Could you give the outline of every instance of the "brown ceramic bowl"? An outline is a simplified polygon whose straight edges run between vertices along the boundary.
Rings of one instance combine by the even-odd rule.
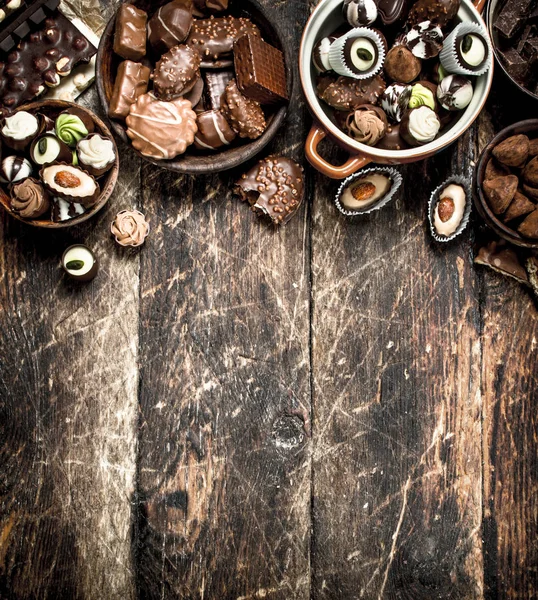
[[[6,191],[6,186],[0,183],[0,203],[11,216],[25,223],[37,227],[55,229],[71,227],[79,224],[93,217],[105,206],[113,191],[117,181],[119,169],[119,160],[118,151],[113,136],[107,127],[96,114],[80,105],[60,100],[43,100],[20,106],[15,112],[22,110],[32,113],[41,113],[54,119],[62,112],[68,108],[75,107],[85,112],[93,119],[96,131],[113,142],[116,154],[116,161],[112,168],[103,177],[98,180],[101,189],[101,193],[96,204],[81,215],[72,219],[61,222],[55,222],[51,220],[37,219],[24,219],[10,209],[10,198]],[[4,157],[7,155],[4,150]]]
[[[531,138],[538,137],[538,119],[531,119],[518,122],[500,131],[490,142],[482,153],[476,168],[474,203],[479,213],[489,227],[501,237],[515,245],[527,248],[538,249],[538,240],[533,240],[522,236],[515,230],[509,227],[498,218],[491,210],[483,193],[482,188],[486,166],[491,157],[493,148],[505,139],[514,135],[523,134],[527,135]]]
[[[287,104],[275,107],[263,106],[268,126],[263,135],[256,140],[237,144],[226,150],[209,154],[202,153],[191,146],[184,155],[178,156],[171,160],[157,160],[144,156],[132,148],[143,159],[158,166],[181,173],[194,174],[207,174],[231,169],[254,157],[272,140],[285,119],[288,108]],[[248,17],[258,26],[264,39],[284,53],[287,76],[288,96],[292,98],[293,84],[291,50],[264,8],[255,0],[231,0],[229,9],[225,14],[240,17]],[[106,114],[109,109],[109,100],[112,95],[117,68],[122,59],[113,52],[113,42],[115,27],[115,16],[108,23],[102,36],[97,55],[96,78],[99,96]],[[132,3],[147,12],[151,16],[159,6],[166,4],[169,0],[136,0]],[[121,140],[131,145],[126,133],[125,123],[119,120],[111,119],[112,130]]]

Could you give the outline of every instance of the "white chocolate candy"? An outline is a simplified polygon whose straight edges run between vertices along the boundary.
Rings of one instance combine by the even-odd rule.
[[[486,57],[487,49],[481,38],[473,34],[469,34],[464,36],[460,43],[460,50],[462,59],[471,67],[477,67],[482,64]]]
[[[111,140],[104,138],[99,135],[92,135],[87,138],[79,142],[77,148],[78,157],[80,162],[96,169],[102,169],[113,162],[115,158],[114,146]]]
[[[17,140],[24,140],[37,133],[39,126],[39,120],[33,115],[25,111],[20,111],[5,119],[3,128],[2,129],[2,134],[7,137]]]
[[[439,193],[439,200],[447,198],[451,200],[453,204],[453,214],[445,221],[441,220],[439,213],[439,201],[436,206],[434,213],[434,228],[439,235],[446,236],[450,236],[455,232],[462,221],[466,205],[466,197],[464,188],[461,185],[451,184]]]
[[[440,122],[437,116],[433,110],[426,106],[422,106],[412,110],[409,115],[409,123],[408,127],[410,135],[417,141],[422,144],[428,143],[434,140],[440,129]]]

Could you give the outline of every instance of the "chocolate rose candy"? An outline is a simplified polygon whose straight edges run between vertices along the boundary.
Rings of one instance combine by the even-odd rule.
[[[149,233],[150,227],[143,214],[137,210],[122,210],[117,215],[111,226],[111,232],[114,237],[117,244],[124,247],[137,247],[142,245]]]
[[[259,162],[237,182],[234,191],[243,200],[249,202],[253,211],[260,215],[267,215],[275,225],[282,225],[288,222],[297,211],[301,204],[304,196],[304,175],[302,167],[290,158],[279,156],[269,156]]]
[[[383,110],[379,107],[371,105],[364,105],[359,107],[348,117],[346,125],[346,131],[350,137],[359,142],[371,146],[375,146],[386,133],[388,126],[387,118]]]
[[[529,138],[525,135],[515,135],[506,139],[493,148],[492,153],[499,162],[510,167],[517,167],[523,165],[527,160],[529,153]]]
[[[221,111],[235,132],[242,138],[257,139],[263,134],[267,126],[263,111],[259,103],[244,96],[239,90],[235,80],[231,80],[227,86],[222,100]]]
[[[538,239],[538,210],[535,210],[527,216],[518,228],[518,232],[525,237],[534,239]]]
[[[513,175],[507,175],[509,176],[499,177],[483,182],[482,186],[492,211],[497,215],[504,213],[514,198],[518,185],[518,178]]]
[[[523,179],[525,183],[533,187],[538,187],[538,157],[534,157],[524,168],[522,174]]]
[[[158,9],[148,22],[148,39],[155,52],[159,54],[163,54],[173,47],[185,41],[188,36],[192,26],[193,21],[192,14],[192,2],[185,0],[174,0]]]
[[[517,190],[511,203],[506,211],[503,216],[503,221],[508,222],[515,219],[530,213],[536,208],[536,205],[532,202],[524,195]]]
[[[200,56],[191,48],[185,45],[177,45],[161,57],[157,63],[153,74],[154,88],[154,93],[159,99],[167,101],[177,98],[189,92],[200,78]]]
[[[131,4],[125,3],[120,5],[117,13],[116,20],[114,40],[114,52],[123,58],[135,61],[143,57],[146,53],[146,37],[147,13],[137,8]]]

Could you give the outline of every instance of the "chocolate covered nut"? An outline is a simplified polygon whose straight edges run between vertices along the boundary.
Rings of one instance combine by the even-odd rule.
[[[506,139],[493,148],[492,153],[499,162],[510,167],[515,167],[522,166],[527,160],[529,152],[529,138],[525,135],[515,135]]]
[[[208,107],[212,110],[220,110],[223,95],[229,82],[234,78],[234,71],[227,71],[221,70],[219,71],[204,71],[203,76],[205,80],[205,93]]]
[[[508,222],[530,213],[536,208],[535,204],[532,202],[524,195],[517,190],[511,203],[506,211],[503,216],[503,221]]]
[[[317,90],[319,97],[329,105],[337,110],[350,111],[355,109],[362,104],[376,104],[379,98],[383,93],[386,87],[384,79],[381,76],[377,75],[372,78],[359,80],[342,76],[335,81],[330,79],[324,80],[328,85],[318,86]]]
[[[504,213],[512,201],[517,190],[518,182],[518,178],[512,174],[507,176],[494,178],[483,182],[482,186],[485,195],[493,212],[497,215]]]
[[[249,34],[260,36],[259,30],[248,18],[237,18],[229,16],[196,20],[186,43],[200,54],[203,68],[218,68],[232,66],[231,56],[234,44],[239,38]]]
[[[410,9],[408,17],[408,23],[414,25],[428,20],[443,27],[456,16],[460,6],[460,0],[418,0]]]
[[[62,163],[56,163],[51,165],[47,165],[42,168],[40,172],[40,177],[47,190],[52,196],[61,198],[69,202],[79,203],[86,207],[92,207],[96,202],[100,194],[100,187],[95,178],[82,169],[73,165]]]
[[[137,8],[131,4],[124,3],[119,6],[116,19],[113,49],[115,53],[123,58],[135,61],[143,57],[146,53],[146,39],[147,33],[146,28],[148,16],[146,12]]]
[[[503,275],[511,277],[524,284],[528,284],[528,279],[526,270],[522,265],[516,252],[502,241],[492,241],[486,246],[481,248],[473,261],[477,264],[483,265]]]
[[[518,232],[525,237],[534,239],[538,239],[538,210],[535,210],[527,216],[518,228]]]
[[[523,179],[527,185],[534,187],[538,187],[538,157],[534,157],[529,162],[522,171],[522,175]]]
[[[196,148],[203,150],[215,150],[231,144],[236,137],[236,133],[231,129],[227,121],[220,111],[211,110],[198,114],[197,121],[198,131],[194,139],[194,144]]]
[[[497,162],[494,158],[490,158],[486,166],[484,177],[484,181],[511,174],[510,170],[507,166]]]
[[[168,102],[159,101],[153,94],[148,93],[139,97],[135,103],[131,105],[129,114],[126,119],[128,136],[132,141],[133,147],[145,156],[156,159],[171,159],[185,152],[186,148],[192,144],[197,131],[196,114],[193,110],[189,101],[181,98]]]
[[[385,59],[384,68],[385,72],[390,79],[402,83],[409,83],[416,79],[420,73],[421,69],[421,61],[405,46],[399,45],[392,48],[388,53]]]
[[[263,104],[272,104],[288,100],[284,59],[282,52],[262,40],[259,36],[247,35],[239,39],[234,46],[234,60],[237,83],[238,87],[245,96]]]
[[[192,14],[192,2],[185,0],[175,0],[160,7],[149,20],[147,28],[149,41],[153,49],[159,54],[163,54],[173,47],[185,41],[188,36],[192,26],[193,21]]]
[[[154,92],[158,99],[168,101],[180,97],[191,90],[200,77],[200,56],[191,47],[184,45],[177,45],[161,57],[157,63],[153,74],[154,88]]]
[[[113,93],[109,105],[109,116],[113,118],[124,119],[129,113],[130,106],[142,95],[146,93],[151,72],[149,68],[141,64],[127,60],[120,63],[116,77]]]
[[[301,204],[304,196],[304,175],[302,167],[290,158],[279,156],[269,156],[259,162],[237,182],[234,191],[243,201],[248,201],[253,211],[260,215],[268,216],[275,225],[282,225],[288,222],[297,211]]]
[[[221,111],[235,132],[242,138],[256,139],[261,136],[267,127],[265,117],[262,109],[259,103],[244,96],[238,88],[235,80],[231,80],[227,86],[222,100]]]

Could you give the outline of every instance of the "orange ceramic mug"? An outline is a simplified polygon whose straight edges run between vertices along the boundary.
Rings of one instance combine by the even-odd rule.
[[[371,162],[386,164],[402,164],[422,160],[445,148],[455,141],[469,128],[483,108],[491,87],[493,76],[493,64],[487,73],[475,79],[474,94],[470,104],[463,112],[458,121],[434,141],[420,147],[403,150],[386,150],[368,146],[354,140],[339,129],[330,117],[330,108],[318,98],[315,88],[316,72],[312,62],[312,52],[317,41],[333,32],[343,23],[342,8],[343,0],[321,0],[308,21],[302,37],[299,61],[301,82],[306,99],[314,118],[314,122],[307,138],[305,149],[307,160],[321,173],[331,178],[338,179],[346,178]],[[318,151],[319,144],[326,136],[349,152],[349,159],[342,165],[334,166],[321,157]],[[462,0],[458,15],[460,21],[470,21],[478,23],[487,29],[480,15],[485,0],[477,0],[476,6],[469,0]]]

